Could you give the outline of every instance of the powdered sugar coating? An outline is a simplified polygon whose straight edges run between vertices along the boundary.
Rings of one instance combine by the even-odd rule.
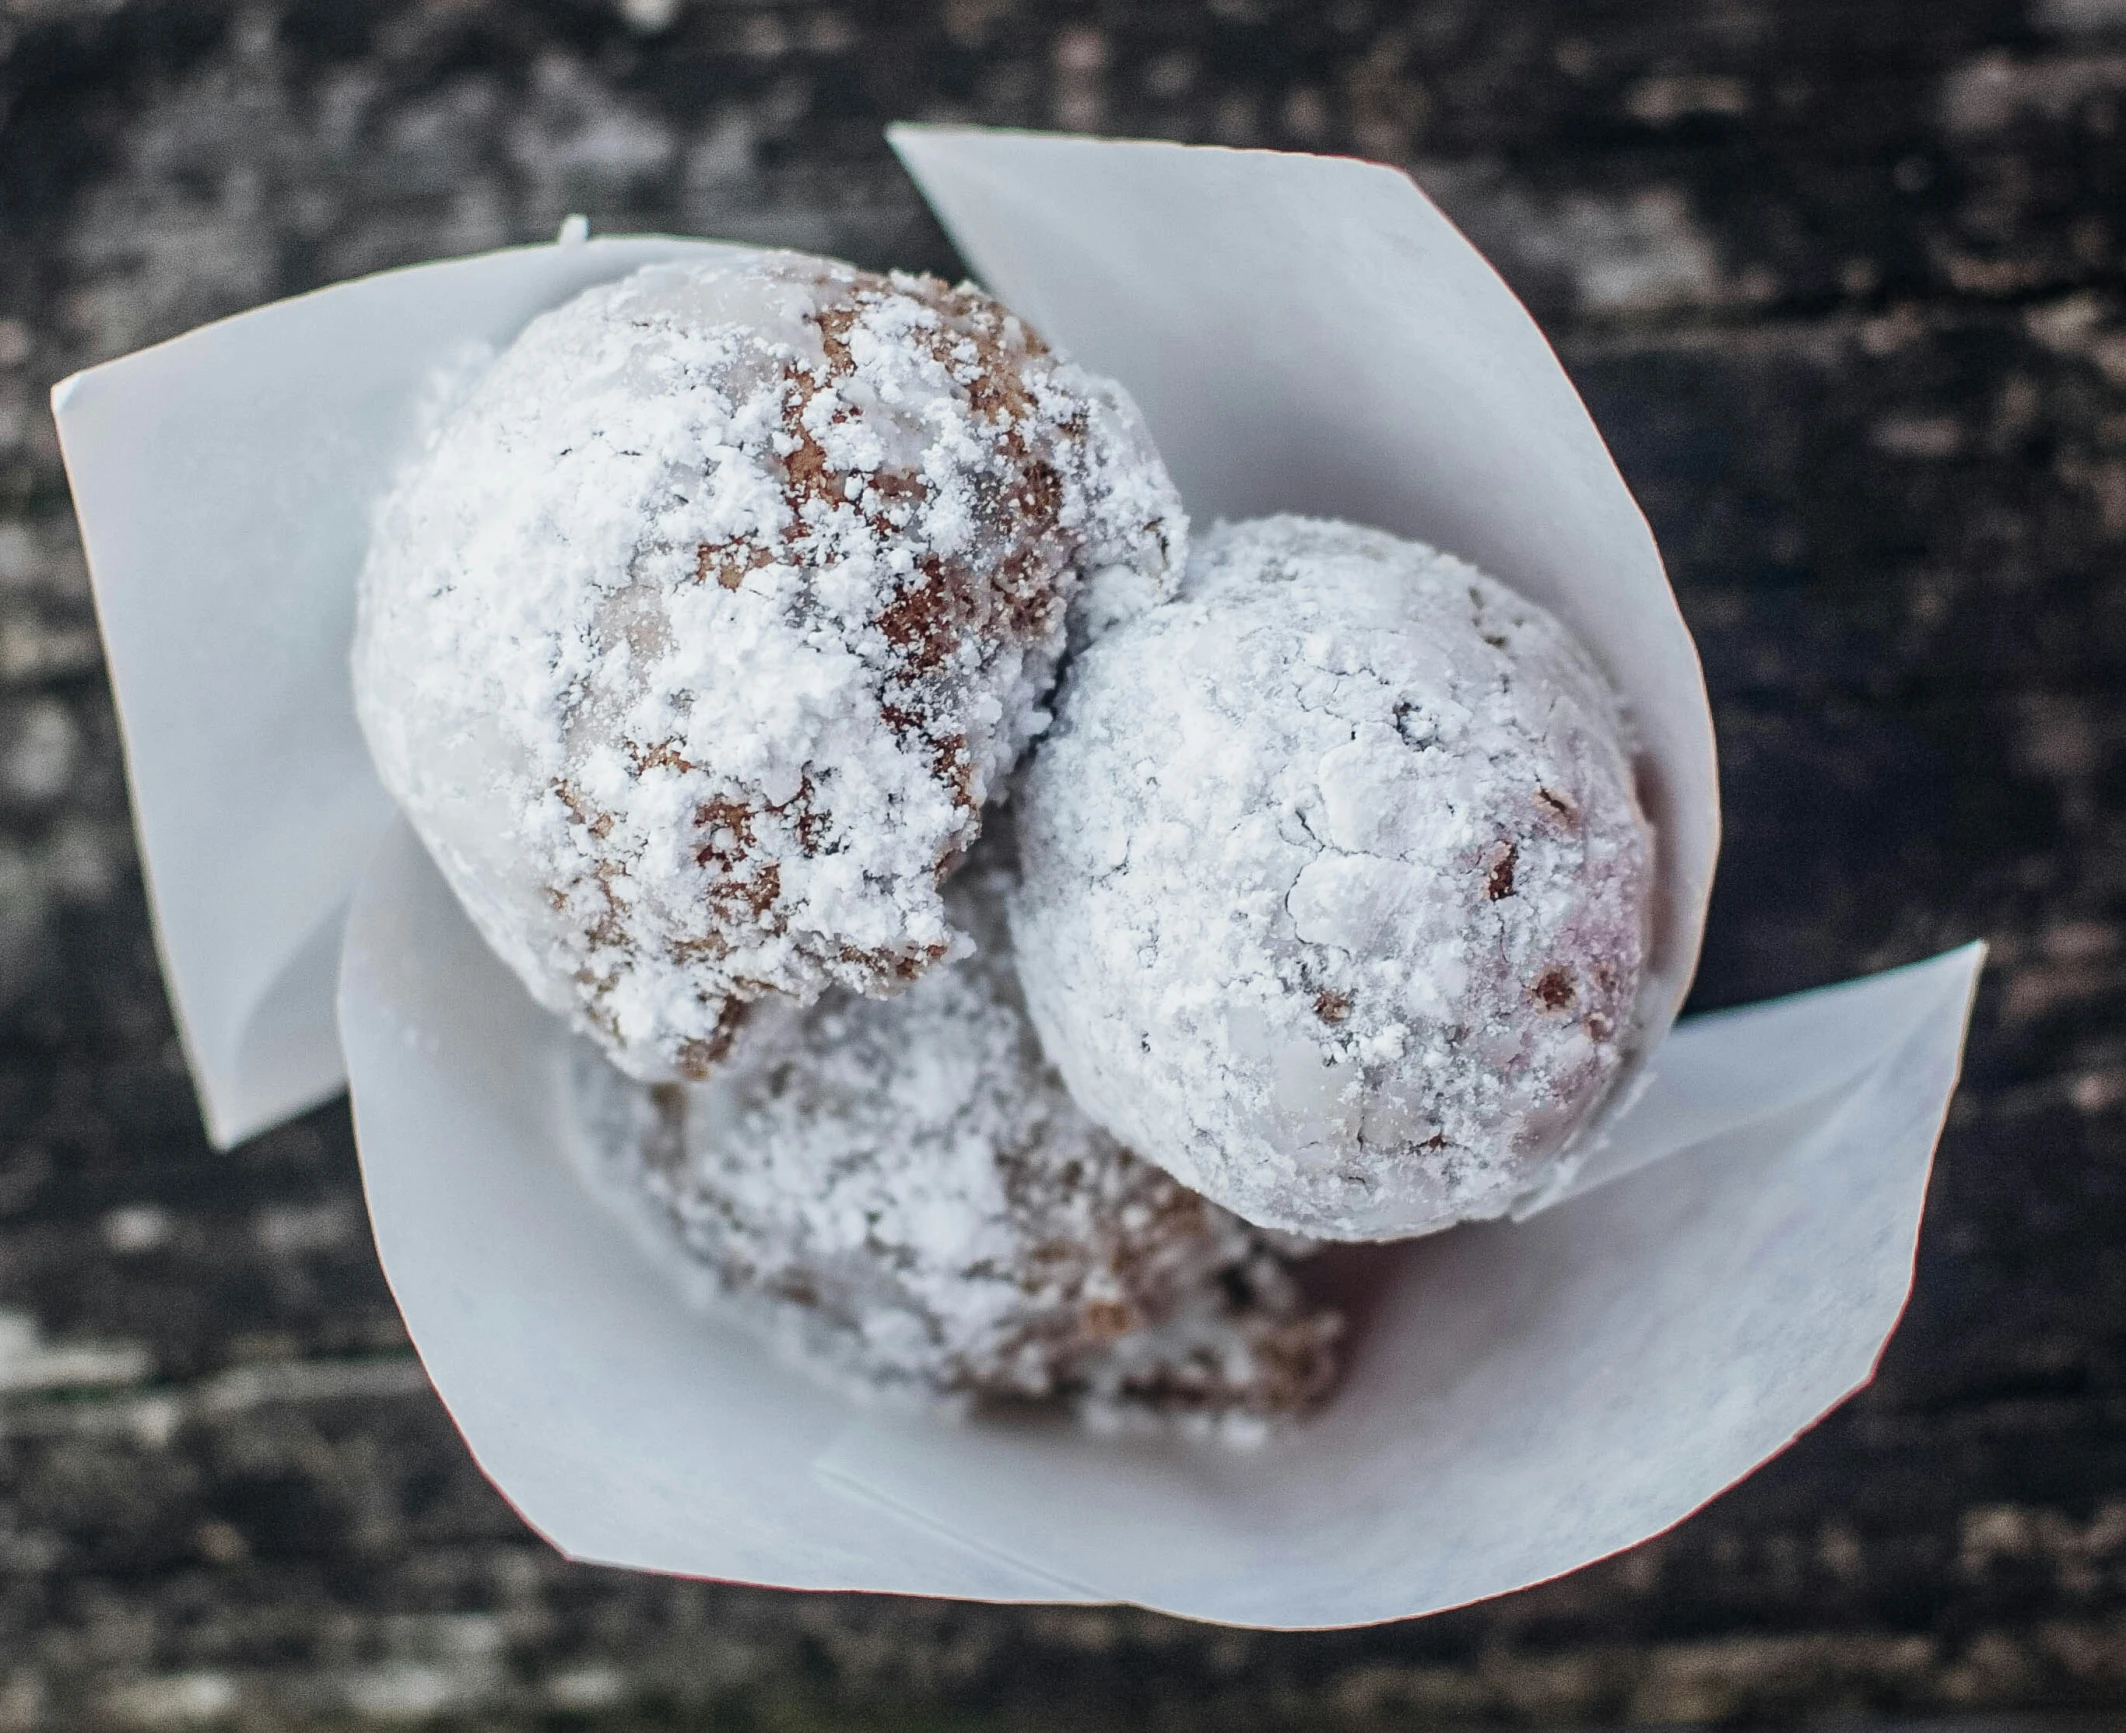
[[[771,1304],[828,1363],[890,1385],[992,1398],[1078,1397],[1112,1424],[1131,1407],[1200,1416],[1262,1416],[1296,1408],[1320,1392],[1332,1374],[1336,1319],[1302,1302],[1270,1240],[1133,1157],[1079,1113],[1042,1057],[1019,1001],[994,885],[972,868],[953,884],[954,913],[982,936],[976,957],[936,969],[891,1001],[832,992],[810,1007],[764,1003],[739,1029],[727,1059],[703,1083],[645,1088],[592,1058],[574,1080],[576,1115],[587,1136],[599,1189],[647,1207],[731,1296]]]
[[[1537,1182],[1620,1070],[1647,943],[1654,849],[1634,792],[1626,727],[1614,691],[1555,619],[1450,555],[1347,524],[1283,517],[1220,527],[1199,546],[1181,596],[1118,627],[1075,660],[1058,697],[1058,723],[1023,770],[1016,795],[1022,880],[1009,908],[1028,1004],[1044,1043],[1082,1108],[1124,1142],[1248,1221],[1327,1238],[1388,1238],[1500,1213]]]
[[[697,1076],[721,1052],[744,1005],[766,993],[889,992],[960,946],[940,902],[939,879],[977,836],[983,801],[1041,726],[1071,607],[1096,624],[1156,600],[1179,567],[1186,521],[1134,409],[1118,388],[1060,359],[980,292],[785,253],[651,266],[535,319],[455,410],[381,513],[363,576],[354,669],[358,710],[378,768],[481,931],[544,1005],[567,1014],[638,1078]]]

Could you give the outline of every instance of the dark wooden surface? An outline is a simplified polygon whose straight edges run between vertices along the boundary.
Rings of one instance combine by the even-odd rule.
[[[2126,0],[1561,0],[823,3],[0,0],[0,1728],[461,1718],[776,1727],[1318,1728],[2085,1711],[2126,1719],[2126,281]],[[410,1354],[368,1246],[345,1108],[334,1105],[223,1158],[204,1147],[152,956],[89,601],[43,395],[57,376],[208,317],[369,268],[549,234],[565,212],[949,269],[950,253],[879,142],[891,116],[943,117],[1353,151],[1408,164],[1497,259],[1553,334],[1653,519],[1704,655],[1724,746],[1728,841],[1697,1000],[1720,1005],[1830,980],[1983,935],[1995,945],[1967,1079],[1942,1150],[1912,1307],[1874,1386],[1741,1488],[1660,1540],[1555,1584],[1422,1623],[1317,1637],[1228,1634],[1127,1611],[1018,1611],[688,1585],[566,1565],[533,1540],[473,1469]]]

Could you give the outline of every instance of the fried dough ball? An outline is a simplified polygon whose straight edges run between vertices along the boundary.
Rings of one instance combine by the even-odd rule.
[[[974,866],[953,883],[954,912],[981,936],[978,955],[934,970],[890,1001],[832,992],[811,1006],[763,1005],[741,1028],[727,1058],[703,1083],[642,1087],[588,1054],[572,1086],[595,1187],[676,1238],[726,1294],[767,1309],[827,1362],[882,1384],[977,1399],[1072,1398],[1108,1425],[1155,1414],[1242,1425],[1305,1406],[1333,1375],[1337,1316],[1304,1302],[1286,1269],[1288,1244],[1250,1228],[1129,1154],[1079,1113],[1042,1057],[1019,1000],[994,883]]]
[[[1117,627],[1074,661],[1057,700],[1057,724],[1032,755],[1015,792],[1022,875],[1009,912],[1025,993],[1044,1045],[1081,1106],[1123,1143],[1250,1222],[1327,1239],[1397,1238],[1500,1213],[1545,1180],[1630,1053],[1654,884],[1652,834],[1635,796],[1628,728],[1606,678],[1556,619],[1455,558],[1371,529],[1287,516],[1221,527],[1199,545],[1180,596]]]
[[[770,994],[889,993],[964,948],[940,902],[940,880],[977,837],[983,803],[1038,729],[1069,626],[1090,631],[1157,598],[1179,573],[1186,519],[1135,410],[1119,388],[1064,361],[980,291],[790,254],[729,253],[645,268],[534,319],[447,417],[381,512],[362,577],[354,667],[358,711],[378,769],[481,931],[543,1005],[566,1014],[638,1079],[699,1077],[723,1051],[746,1004]]]

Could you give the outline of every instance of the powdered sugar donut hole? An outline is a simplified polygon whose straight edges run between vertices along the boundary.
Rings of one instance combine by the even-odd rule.
[[[1110,1426],[1155,1417],[1233,1429],[1305,1406],[1333,1374],[1337,1316],[1306,1302],[1286,1271],[1283,1248],[1124,1150],[1079,1112],[1044,1059],[1022,1009],[992,877],[977,861],[948,890],[955,917],[979,937],[978,955],[933,969],[901,995],[881,1002],[833,990],[809,1007],[764,1002],[738,1031],[728,1057],[700,1084],[642,1086],[587,1053],[570,1083],[593,1186],[720,1297],[788,1339],[809,1364],[871,1387],[977,1400],[1066,1398]]]
[[[1009,914],[1029,1006],[1044,1043],[1082,1107],[1124,1143],[1251,1222],[1326,1238],[1393,1238],[1500,1213],[1542,1180],[1624,1063],[1648,936],[1654,841],[1635,797],[1626,722],[1607,680],[1557,620],[1456,558],[1352,524],[1282,517],[1222,526],[1199,545],[1180,596],[1121,625],[1075,659],[1058,698],[1058,722],[1022,771],[1016,796],[1021,873]]]
[[[1073,612],[1082,632],[1154,601],[1178,576],[1186,520],[1136,412],[1119,388],[1066,362],[980,291],[783,253],[650,266],[534,319],[449,416],[381,511],[362,578],[354,667],[358,711],[378,769],[482,933],[544,1005],[568,1015],[637,1078],[699,1076],[725,1048],[745,1004],[766,995],[893,991],[962,947],[940,901],[939,880],[976,838],[983,803],[1038,729]]]

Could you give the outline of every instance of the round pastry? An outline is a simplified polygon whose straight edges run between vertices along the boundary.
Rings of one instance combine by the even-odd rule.
[[[1084,631],[1151,602],[1178,574],[1186,520],[1137,414],[1119,388],[1066,362],[981,292],[792,254],[727,254],[643,269],[534,319],[444,421],[380,513],[362,579],[354,662],[357,708],[378,769],[479,928],[541,1002],[574,1018],[632,1075],[651,1080],[700,1075],[726,1046],[744,1005],[769,993],[890,992],[956,951],[938,883],[977,835],[983,802],[1039,728],[1072,610]]]
[[[1614,1080],[1630,1048],[1653,889],[1653,836],[1635,798],[1630,741],[1617,696],[1558,621],[1456,558],[1351,524],[1284,517],[1219,527],[1197,550],[1180,596],[1117,627],[1074,661],[1057,701],[1057,723],[1022,773],[1016,795],[1022,878],[1009,906],[1031,1016],[1079,1104],[1121,1141],[1248,1221],[1328,1239],[1392,1238],[1500,1213],[1540,1182]]]
[[[679,1242],[726,1294],[763,1301],[810,1346],[879,1383],[980,1398],[1074,1397],[1110,1420],[1131,1410],[1240,1421],[1299,1408],[1329,1382],[1337,1318],[1303,1302],[1274,1243],[1126,1152],[1079,1113],[1042,1057],[1019,1000],[995,890],[977,866],[954,881],[953,912],[981,935],[978,955],[934,970],[890,1001],[831,992],[809,1007],[762,1003],[707,1082],[642,1087],[586,1052],[572,1087],[595,1187]]]

